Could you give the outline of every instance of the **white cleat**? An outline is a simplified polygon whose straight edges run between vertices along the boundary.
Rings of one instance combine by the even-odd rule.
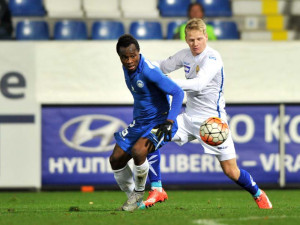
[[[144,191],[139,192],[135,191],[133,191],[130,195],[126,202],[123,204],[122,209],[124,211],[133,211],[138,208],[142,203],[144,195]]]

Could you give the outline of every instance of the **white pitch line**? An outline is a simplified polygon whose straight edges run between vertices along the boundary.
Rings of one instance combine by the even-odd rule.
[[[244,161],[242,162],[242,166],[248,167],[252,167],[257,165],[257,162],[253,160],[252,161],[248,160],[250,161]]]
[[[234,218],[230,218],[206,219],[201,219],[193,221],[195,224],[204,225],[228,225],[225,223],[223,223],[227,221],[230,223],[229,221],[236,221],[238,220],[243,221],[258,220],[275,219],[279,219],[296,218],[300,218],[300,216],[289,216],[283,215],[281,216],[260,216],[262,217],[256,216],[248,217]]]
[[[225,225],[227,224],[220,223],[215,220],[217,220],[219,219],[214,220],[212,219],[200,219],[193,222],[200,225]]]

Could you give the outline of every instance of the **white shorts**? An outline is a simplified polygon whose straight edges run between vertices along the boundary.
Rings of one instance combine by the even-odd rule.
[[[226,141],[220,145],[216,146],[211,146],[203,142],[200,136],[200,127],[203,121],[210,117],[189,117],[185,112],[180,114],[177,118],[178,125],[178,129],[175,135],[172,140],[176,143],[181,146],[188,142],[192,141],[196,139],[200,142],[204,149],[204,153],[212,154],[216,155],[219,161],[222,161],[231,159],[236,158],[235,148],[230,131]],[[222,119],[227,122],[226,116],[225,114],[221,115]]]

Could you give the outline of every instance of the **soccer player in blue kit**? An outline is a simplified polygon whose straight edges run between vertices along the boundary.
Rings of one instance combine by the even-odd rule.
[[[110,163],[113,170],[114,176],[121,190],[127,194],[128,198],[121,208],[125,211],[132,211],[142,206],[145,187],[149,169],[149,164],[147,160],[147,155],[171,140],[177,130],[176,116],[180,113],[184,94],[182,89],[164,74],[141,54],[139,45],[136,39],[129,34],[125,34],[120,37],[117,44],[116,49],[122,63],[125,77],[126,84],[134,99],[133,121],[128,128],[120,132],[115,133],[116,144],[110,158]],[[128,166],[128,161],[132,158],[134,163],[133,170]],[[169,95],[173,97],[171,107],[169,101]]]

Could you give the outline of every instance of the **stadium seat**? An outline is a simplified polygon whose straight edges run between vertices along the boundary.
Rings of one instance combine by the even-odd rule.
[[[59,21],[55,23],[54,30],[54,39],[57,40],[86,40],[87,38],[87,28],[85,23],[81,21],[73,21],[66,20],[62,21]]]
[[[159,0],[159,5],[158,7],[160,11],[161,16],[164,17],[187,17],[187,13],[188,7],[191,2],[191,0]]]
[[[125,33],[124,26],[122,22],[112,21],[97,21],[93,23],[92,30],[92,39],[97,40],[109,40],[118,39],[119,37],[120,36]]]
[[[239,39],[240,37],[237,25],[235,22],[231,21],[212,21],[206,23],[209,24],[213,26],[214,28],[214,32],[218,40],[220,40]]]
[[[292,0],[291,7],[291,15],[299,16],[300,14],[300,1],[298,1],[294,0],[293,2]]]
[[[9,6],[12,16],[44,16],[46,13],[43,6],[42,1],[43,0],[10,0],[9,2]]]
[[[158,22],[149,22],[141,21],[139,22],[135,21],[130,24],[130,34],[132,34],[135,38],[140,39],[163,39],[162,30],[161,24]]]
[[[297,6],[293,4],[300,1],[298,0],[283,1],[281,0],[275,1],[271,1],[251,0],[252,1],[246,0],[235,0],[231,2],[232,10],[234,16],[238,16],[243,15],[241,16],[258,15],[256,16],[266,15],[287,14],[290,8],[292,14],[293,16],[293,10],[295,10]]]
[[[174,21],[172,21],[168,23],[167,30],[167,39],[173,39],[175,29],[180,26],[180,25],[184,23],[184,21],[178,20]]]
[[[87,17],[90,18],[101,18],[112,19],[119,18],[121,17],[121,13],[119,9],[119,5],[118,0],[108,0],[110,1],[104,0],[83,0],[83,7]]]
[[[83,12],[81,8],[81,0],[44,0],[46,9],[49,17],[64,18],[79,18],[83,17]]]
[[[49,35],[49,28],[47,22],[43,21],[32,21],[26,20],[24,21],[20,21],[17,23],[16,30],[16,39],[19,40],[49,40],[50,36]]]
[[[145,1],[137,0],[121,0],[120,2],[120,6],[123,12],[123,16],[126,18],[141,18],[146,19],[155,18],[159,18],[159,12],[157,8],[157,0],[149,0]]]
[[[232,16],[232,14],[230,0],[197,0],[203,7],[205,12],[205,16],[208,17],[228,17]]]

